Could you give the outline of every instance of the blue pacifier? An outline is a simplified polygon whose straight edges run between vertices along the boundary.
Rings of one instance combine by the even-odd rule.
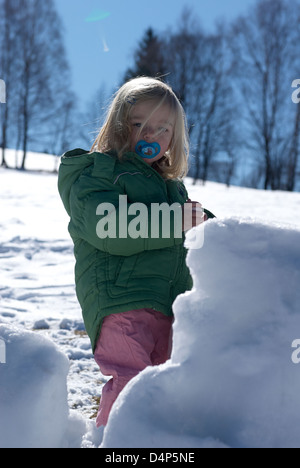
[[[160,153],[161,149],[160,145],[157,142],[149,143],[143,140],[141,140],[136,144],[135,151],[136,153],[143,158],[148,159],[152,159],[154,158]]]

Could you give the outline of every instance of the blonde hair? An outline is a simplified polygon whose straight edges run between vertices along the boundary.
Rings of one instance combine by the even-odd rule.
[[[152,165],[165,179],[173,179],[182,178],[187,174],[188,168],[189,144],[185,113],[178,99],[170,86],[160,80],[148,77],[139,77],[131,80],[124,84],[116,93],[107,113],[106,119],[90,151],[107,152],[116,151],[119,159],[122,160],[123,155],[130,150],[130,138],[131,130],[130,119],[132,110],[136,104],[152,100],[158,104],[155,110],[159,109],[161,105],[168,104],[175,117],[175,121],[173,135],[169,149],[161,159]]]

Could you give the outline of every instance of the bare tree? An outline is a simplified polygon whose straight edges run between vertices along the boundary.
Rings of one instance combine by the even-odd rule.
[[[64,107],[69,108],[72,101],[69,91],[68,69],[61,34],[62,26],[54,7],[53,0],[42,2],[38,0],[26,0],[21,15],[18,34],[20,51],[20,60],[21,82],[19,98],[21,106],[22,126],[22,142],[23,158],[21,167],[25,168],[25,163],[29,139],[39,141],[43,134],[49,131],[49,126],[59,118],[65,119]]]
[[[291,143],[289,150],[288,158],[286,184],[286,190],[290,191],[294,191],[296,186],[296,181],[298,165],[300,149],[300,104],[298,104],[296,113],[294,121],[294,126]]]
[[[79,129],[81,140],[85,143],[88,148],[90,148],[104,122],[107,110],[112,96],[115,90],[108,90],[106,84],[102,83],[96,92],[88,103],[87,102],[86,111],[79,115]]]
[[[264,178],[263,185],[265,189],[292,189],[296,172],[299,146],[299,110],[291,104],[290,93],[290,86],[293,78],[297,78],[300,57],[296,45],[300,40],[299,17],[299,1],[291,3],[287,0],[259,0],[253,10],[246,16],[241,17],[233,24],[230,42],[233,54],[236,85],[241,94],[241,105],[244,111],[244,122],[248,130],[248,147],[257,158],[257,163],[260,167],[262,160],[264,167]]]
[[[227,62],[225,44],[225,33],[220,26],[218,33],[210,34],[204,33],[200,25],[196,20],[191,10],[184,9],[180,21],[180,25],[176,32],[170,35],[166,51],[169,75],[168,79],[180,98],[187,113],[194,166],[194,181],[201,179],[204,183],[208,178],[210,171],[220,175],[219,160],[222,159],[222,167],[224,171],[226,164],[226,182],[229,184],[234,171],[236,160],[235,154],[236,148],[236,141],[233,123],[233,94],[227,72]]]
[[[187,113],[188,113],[197,95],[193,95],[192,89],[194,86],[197,72],[199,68],[199,56],[205,36],[200,24],[194,16],[191,9],[185,7],[179,19],[175,32],[171,29],[164,33],[165,41],[164,52],[164,56],[167,72],[167,78],[181,101]],[[191,123],[189,131],[193,131],[193,127]]]
[[[1,52],[0,73],[7,83],[7,100],[4,118],[2,124],[2,150],[4,154],[10,133],[10,142],[23,149],[23,155],[21,168],[24,169],[29,144],[50,149],[54,133],[56,137],[56,143],[61,139],[61,145],[55,144],[57,148],[64,145],[63,141],[66,137],[72,109],[75,99],[70,90],[70,76],[62,38],[63,27],[55,9],[53,0],[42,1],[38,0],[0,0],[0,4],[4,13],[1,18],[0,40]],[[58,129],[60,129],[61,138],[58,138]]]
[[[12,115],[15,98],[14,89],[17,81],[16,76],[16,68],[15,66],[18,54],[16,36],[17,38],[17,27],[18,15],[21,5],[19,0],[0,0],[0,10],[2,13],[0,16],[0,74],[6,85],[6,102],[3,108],[1,123],[1,147],[2,157],[1,166],[7,166],[5,155],[5,150],[7,146],[9,125]]]

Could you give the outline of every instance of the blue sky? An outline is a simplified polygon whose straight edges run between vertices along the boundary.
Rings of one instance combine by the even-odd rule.
[[[176,28],[182,11],[185,5],[191,7],[200,20],[203,27],[207,30],[212,30],[216,20],[222,18],[230,20],[247,11],[250,6],[255,4],[257,0],[55,0],[56,6],[65,26],[66,38],[65,43],[72,74],[73,88],[80,100],[81,105],[89,101],[104,83],[109,91],[119,85],[125,71],[132,63],[133,53],[141,39],[146,29],[150,26],[157,32],[167,31],[169,27]]]

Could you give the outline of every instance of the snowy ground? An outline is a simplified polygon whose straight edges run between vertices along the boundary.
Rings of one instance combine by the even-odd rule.
[[[193,362],[192,353],[205,353],[203,346],[195,346],[193,338],[188,346],[187,333],[192,333],[179,310],[185,309],[200,337],[202,322],[206,331],[211,330],[205,318],[208,311],[220,319],[217,301],[226,301],[227,296],[237,290],[239,300],[232,310],[225,304],[223,312],[233,320],[243,300],[249,301],[249,295],[239,280],[239,269],[253,268],[256,283],[250,273],[247,278],[250,288],[264,283],[256,299],[259,313],[266,314],[264,321],[256,311],[250,321],[252,310],[247,303],[245,322],[222,338],[216,352],[212,354],[211,363],[217,359],[217,355],[224,347],[228,351],[224,366],[229,372],[241,350],[236,333],[250,333],[247,343],[242,345],[244,356],[239,368],[230,377],[245,395],[250,376],[261,377],[273,368],[274,360],[259,356],[254,344],[264,353],[273,354],[282,364],[283,380],[285,375],[290,386],[299,394],[299,368],[288,359],[285,369],[280,350],[275,354],[268,340],[268,346],[263,347],[262,334],[255,336],[255,325],[268,330],[269,338],[275,329],[274,339],[279,339],[278,329],[290,342],[286,351],[288,357],[292,354],[291,341],[300,337],[299,256],[300,226],[300,193],[266,192],[235,187],[229,188],[215,183],[193,186],[188,179],[189,196],[215,213],[219,220],[211,223],[205,231],[206,240],[203,251],[191,251],[190,262],[197,288],[191,295],[179,299],[176,309],[180,326],[175,327],[175,348],[170,367],[155,373],[147,372],[127,389],[111,419],[104,437],[103,447],[132,446],[142,446],[155,428],[154,421],[146,425],[150,414],[142,412],[134,387],[138,386],[152,397],[151,380],[159,378],[160,394],[171,390],[162,381],[175,378],[177,399],[173,394],[174,409],[181,405],[180,400],[182,380],[193,373],[193,367],[184,364],[186,360]],[[80,440],[85,433],[84,446],[96,446],[99,441],[91,423],[97,410],[99,397],[105,380],[94,363],[89,341],[85,333],[80,310],[75,296],[73,271],[74,265],[72,245],[67,230],[68,219],[57,192],[57,175],[44,172],[29,171],[24,172],[0,169],[1,216],[0,221],[0,337],[14,350],[17,357],[24,359],[21,343],[38,356],[48,343],[40,340],[48,339],[56,345],[62,354],[54,349],[47,354],[62,362],[58,369],[50,367],[47,375],[59,374],[61,383],[66,368],[65,355],[69,361],[67,396],[72,415],[69,423],[65,421],[66,439],[61,443],[65,446],[80,446]],[[187,423],[173,434],[174,420],[165,415],[164,439],[163,433],[148,446],[155,447],[159,440],[167,446],[247,446],[247,437],[250,445],[258,445],[258,437],[267,445],[297,445],[297,441],[288,436],[270,435],[270,441],[264,432],[270,432],[271,424],[264,427],[258,420],[248,424],[251,410],[261,412],[264,418],[271,416],[268,411],[262,412],[262,404],[255,405],[252,398],[242,398],[246,422],[240,431],[231,429],[241,423],[240,413],[233,408],[234,417],[230,418],[220,403],[211,409],[212,421],[207,432],[203,426],[195,431],[195,422]],[[198,398],[202,397],[196,416],[204,421],[210,421],[203,406],[209,407],[207,398],[216,382],[226,388],[226,405],[232,409],[232,398],[237,398],[224,376],[218,381],[201,360],[205,378],[212,382],[202,387],[195,371]],[[13,407],[6,419],[17,417],[22,408],[17,405],[18,392],[8,394],[3,380],[8,367],[8,362],[0,366],[0,447],[7,422],[1,412],[1,399]],[[295,400],[293,391],[289,394],[281,389],[282,398],[288,398],[291,404],[280,408],[285,425],[299,432],[299,419],[291,415]],[[30,155],[27,166],[31,169],[44,168],[51,171],[55,165],[54,157],[42,155]],[[134,401],[137,406],[138,418],[132,418],[131,428],[124,439],[124,428]],[[15,388],[18,389],[18,365],[15,374],[5,378],[15,379]],[[205,302],[215,288],[216,302]],[[272,411],[279,401],[276,394],[269,406]],[[207,266],[208,278],[202,283],[205,273],[201,267],[202,262]],[[220,259],[225,251],[226,268],[221,269]],[[10,327],[25,332],[33,332],[20,337]],[[22,441],[16,439],[2,445],[21,445]],[[223,430],[215,430],[219,427],[222,412],[224,417]],[[37,370],[31,377],[40,383],[40,375]],[[61,444],[48,436],[50,446]],[[270,295],[275,298],[272,303],[273,309],[268,309]],[[220,335],[216,329],[216,335],[210,339],[213,344]],[[54,399],[64,397],[63,388]],[[14,163],[14,153],[10,152],[9,162]],[[276,387],[281,381],[276,378],[271,381]],[[42,388],[40,394],[48,398],[46,390]],[[194,399],[195,395],[184,394],[186,398]],[[274,424],[280,423],[280,418],[274,418]],[[254,371],[255,364],[259,367],[257,375]],[[181,372],[176,374],[177,366],[181,366]],[[247,349],[252,356],[247,361]],[[203,335],[203,341],[208,347],[207,339]],[[220,273],[214,278],[215,268]],[[123,408],[128,398],[127,411]],[[63,412],[63,403],[57,410]],[[218,328],[217,318],[213,325]],[[265,385],[264,399],[268,389]],[[285,319],[288,327],[282,326]],[[44,445],[37,440],[36,445]],[[221,287],[223,277],[225,286]],[[230,325],[222,323],[225,328]]]
[[[1,170],[0,175],[1,204],[0,235],[0,256],[1,260],[0,275],[0,319],[6,323],[18,324],[28,330],[34,330],[57,343],[70,360],[70,369],[68,381],[69,406],[82,412],[86,417],[92,417],[97,407],[96,399],[101,393],[102,380],[97,367],[93,360],[89,340],[86,336],[79,306],[74,291],[74,267],[73,248],[67,230],[68,221],[57,192],[57,178],[56,174]],[[55,158],[41,155],[42,161],[40,167],[53,170]],[[35,162],[37,168],[39,163]]]

